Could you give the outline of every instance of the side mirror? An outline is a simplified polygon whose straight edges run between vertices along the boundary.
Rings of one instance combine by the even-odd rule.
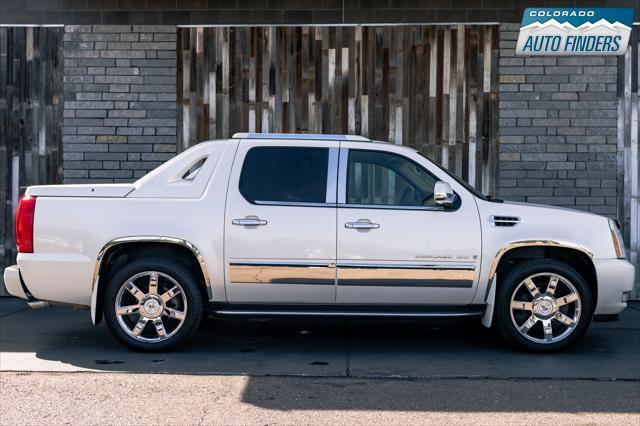
[[[435,182],[434,191],[434,200],[439,206],[446,207],[451,207],[456,200],[456,195],[453,191],[451,185],[447,182],[441,181]]]

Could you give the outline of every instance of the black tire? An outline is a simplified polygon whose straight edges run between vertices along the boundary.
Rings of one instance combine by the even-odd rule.
[[[509,270],[500,281],[497,290],[494,316],[497,327],[503,337],[516,348],[527,351],[544,353],[560,351],[572,345],[584,335],[590,324],[593,312],[593,297],[588,285],[582,276],[572,267],[562,262],[551,259],[534,259],[517,264]],[[581,306],[579,318],[567,335],[558,341],[543,343],[532,340],[521,333],[512,319],[511,299],[515,291],[523,291],[520,285],[526,278],[546,273],[558,275],[573,284],[578,295]],[[544,334],[543,323],[539,321],[534,327],[539,327],[538,331],[533,328],[529,332],[540,331]],[[553,318],[553,326],[568,329],[565,325]],[[541,294],[545,294],[544,284],[535,283]],[[516,314],[519,310],[514,310],[513,318],[517,315],[529,316],[529,312],[523,309],[522,314]],[[562,309],[573,309],[568,306]],[[540,275],[540,279],[544,279],[544,275]],[[532,294],[530,299],[535,300]],[[534,311],[530,311],[532,317]],[[560,294],[555,295],[560,298]]]
[[[193,336],[200,326],[203,317],[204,305],[202,294],[198,282],[191,271],[182,264],[167,258],[157,257],[151,257],[135,260],[121,268],[110,280],[105,290],[103,302],[103,310],[106,323],[114,337],[124,345],[136,351],[143,352],[164,352],[172,350],[184,344]],[[142,341],[126,332],[118,319],[119,315],[116,312],[116,300],[121,289],[133,277],[139,274],[144,274],[151,271],[160,273],[158,288],[167,288],[175,284],[169,278],[178,283],[182,290],[182,294],[178,293],[180,302],[185,313],[182,320],[175,319],[165,315],[165,304],[162,304],[162,315],[163,321],[177,321],[180,325],[175,327],[175,333],[170,336],[167,330],[167,337],[158,341]],[[145,323],[140,336],[155,330],[155,324],[152,319],[150,325]],[[141,314],[131,313],[124,322],[134,322],[140,320]],[[136,299],[131,299],[132,295],[123,290],[124,294],[136,303]],[[168,303],[176,302],[167,302],[166,307],[170,307]],[[143,275],[139,280],[145,280]],[[160,295],[160,290],[155,293]],[[159,339],[160,333],[156,332]]]

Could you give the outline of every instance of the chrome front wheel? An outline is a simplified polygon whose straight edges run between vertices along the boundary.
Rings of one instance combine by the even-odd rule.
[[[553,259],[534,259],[514,264],[498,281],[494,317],[498,330],[513,345],[521,349],[538,352],[551,352],[566,348],[583,336],[589,326],[593,310],[593,296],[589,285],[583,276],[573,267],[563,262]]]
[[[169,338],[176,334],[183,324],[187,314],[188,303],[181,285],[170,276],[158,271],[145,271],[136,274],[126,280],[118,292],[114,306],[118,322],[123,331],[131,337],[142,342],[158,342]]]
[[[575,286],[567,278],[555,273],[539,273],[526,277],[513,291],[510,304],[510,313],[512,322],[520,334],[530,340],[537,343],[546,344],[558,342],[564,339],[574,330],[580,319],[582,308],[581,298]]]

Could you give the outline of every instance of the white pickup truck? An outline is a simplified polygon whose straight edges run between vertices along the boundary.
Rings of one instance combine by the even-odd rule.
[[[17,265],[6,268],[3,276],[10,294],[26,299],[33,308],[59,303],[90,307],[94,325],[104,317],[113,335],[126,346],[141,351],[165,351],[186,342],[196,331],[206,310],[217,315],[298,315],[444,318],[449,317],[477,317],[486,327],[494,323],[507,340],[521,349],[544,352],[562,349],[583,336],[593,318],[614,319],[624,309],[634,282],[634,266],[625,260],[624,244],[616,222],[601,216],[567,209],[507,202],[485,197],[411,148],[371,141],[358,136],[273,134],[236,134],[232,139],[199,143],[132,184],[29,186],[16,214]]]

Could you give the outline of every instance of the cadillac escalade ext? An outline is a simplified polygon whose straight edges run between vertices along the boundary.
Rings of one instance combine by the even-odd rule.
[[[273,134],[235,134],[232,139],[199,143],[132,184],[30,186],[19,204],[16,216],[17,265],[7,267],[3,275],[10,294],[26,299],[33,308],[57,303],[88,306],[94,325],[104,319],[114,336],[125,345],[138,351],[166,351],[186,342],[196,332],[206,310],[216,315],[305,315],[379,317],[477,317],[487,328],[493,324],[508,341],[521,349],[544,352],[562,349],[582,337],[594,317],[611,319],[624,309],[634,282],[634,266],[625,260],[624,244],[617,223],[605,217],[561,208],[499,201],[486,197],[409,147],[373,142],[360,136]]]

